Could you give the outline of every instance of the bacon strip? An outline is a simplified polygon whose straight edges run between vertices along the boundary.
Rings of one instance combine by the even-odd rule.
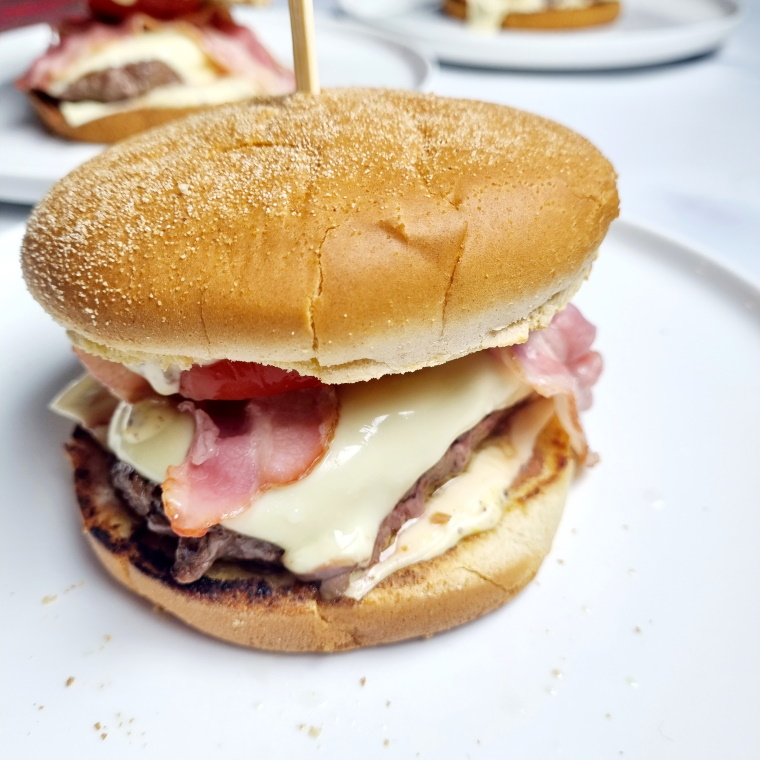
[[[61,77],[73,62],[87,55],[91,51],[122,38],[149,30],[172,29],[193,38],[210,59],[220,70],[258,83],[263,94],[278,95],[294,90],[294,78],[291,72],[277,62],[248,27],[237,25],[226,10],[218,7],[210,8],[170,21],[161,21],[139,13],[131,15],[119,24],[107,24],[91,19],[71,21],[59,28],[59,40],[42,56],[35,61],[30,68],[15,84],[22,91],[37,90],[46,91],[55,80]]]
[[[337,422],[338,404],[334,388],[321,386],[243,402],[219,403],[200,407],[189,401],[183,402],[179,408],[194,415],[196,424],[195,436],[188,456],[181,465],[169,468],[166,479],[162,485],[164,508],[175,533],[181,536],[203,536],[210,527],[245,510],[258,494],[274,486],[280,486],[300,479],[310,471],[326,452]]]
[[[586,320],[575,306],[569,304],[563,311],[557,314],[547,328],[532,332],[524,344],[497,350],[505,361],[516,359],[524,377],[539,395],[554,399],[558,417],[570,436],[572,445],[581,462],[591,464],[594,457],[590,455],[587,442],[579,418],[579,412],[590,408],[592,401],[592,388],[600,376],[603,366],[601,355],[591,349],[596,335],[596,328]]]

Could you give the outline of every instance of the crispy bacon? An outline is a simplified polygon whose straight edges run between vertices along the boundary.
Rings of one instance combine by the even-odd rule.
[[[202,407],[186,400],[179,408],[195,415],[196,429],[190,452],[182,465],[168,468],[167,478],[162,485],[164,507],[175,533],[181,536],[202,536],[212,526],[245,510],[259,492],[298,480],[308,473],[325,453],[337,422],[338,408],[336,391],[328,385],[242,402],[208,404]]]
[[[532,332],[524,344],[498,350],[504,360],[516,359],[523,375],[539,395],[553,398],[560,420],[570,436],[573,447],[581,462],[592,463],[588,447],[579,417],[579,412],[590,408],[592,401],[592,388],[602,372],[602,359],[599,353],[591,349],[596,333],[596,328],[586,320],[575,306],[569,305],[555,317],[547,328]]]

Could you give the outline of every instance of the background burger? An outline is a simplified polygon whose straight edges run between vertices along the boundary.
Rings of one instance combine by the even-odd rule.
[[[343,90],[224,107],[130,139],[82,166],[55,186],[30,219],[23,247],[23,269],[30,291],[67,332],[88,373],[61,394],[54,406],[80,423],[68,445],[87,536],[102,562],[119,581],[203,631],[245,645],[277,650],[337,650],[425,636],[474,619],[502,604],[530,581],[549,549],[573,473],[590,457],[577,414],[589,405],[602,360],[591,349],[595,329],[568,302],[586,276],[618,205],[611,165],[585,139],[549,121],[502,106],[391,91]]]
[[[469,25],[480,30],[493,31],[503,28],[560,30],[602,25],[614,21],[620,13],[620,2],[608,0],[444,0],[443,8],[447,14],[467,21]]]
[[[18,81],[16,86],[27,94],[40,119],[54,133],[73,140],[110,143],[206,107],[265,95],[281,95],[294,89],[293,74],[277,62],[249,28],[235,23],[226,7],[206,0],[136,0],[127,4],[112,0],[88,0],[89,16],[68,20],[57,26],[55,42]]]

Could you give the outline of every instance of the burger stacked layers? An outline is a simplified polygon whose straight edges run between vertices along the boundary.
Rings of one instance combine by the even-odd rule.
[[[236,24],[225,7],[202,0],[136,0],[124,4],[111,0],[89,0],[90,16],[66,21],[56,30],[57,40],[17,82],[17,87],[26,93],[42,121],[53,133],[75,140],[110,143],[201,109],[263,95],[278,95],[294,90],[293,74],[277,62],[249,28]]]
[[[69,446],[87,534],[107,568],[129,587],[208,633],[251,646],[280,650],[336,650],[428,635],[482,615],[506,601],[532,578],[551,543],[572,474],[590,458],[577,413],[589,406],[602,361],[591,348],[595,330],[568,301],[586,276],[617,207],[614,171],[590,143],[554,123],[501,106],[388,91],[345,90],[232,106],[177,122],[114,147],[62,180],[33,213],[23,247],[24,274],[32,294],[65,328],[88,373],[57,398],[55,408],[79,422]]]

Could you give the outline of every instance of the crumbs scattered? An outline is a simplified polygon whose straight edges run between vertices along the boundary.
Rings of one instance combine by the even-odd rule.
[[[312,725],[308,726],[302,723],[298,725],[298,731],[305,731],[312,738],[317,738],[321,735],[322,731],[322,727]]]
[[[99,722],[97,722],[93,724],[93,728],[97,731],[100,731],[102,727],[102,724]]]
[[[387,708],[391,707],[392,703],[391,700],[387,700],[386,702],[386,706]]]
[[[557,560],[557,564],[562,565],[566,564],[565,563],[565,560],[561,558],[558,558]]]
[[[635,626],[633,630],[634,630],[634,633],[639,634],[643,633],[642,632],[642,630],[640,626]]]
[[[108,734],[104,732],[100,734],[100,738],[101,740],[105,740],[107,738]]]
[[[390,741],[387,737],[386,739],[384,739],[383,745],[386,747],[390,745]]]
[[[75,680],[75,676],[70,676],[66,679],[65,683],[65,687],[69,687],[73,684]]]
[[[359,682],[362,687],[363,687],[366,685],[366,681],[367,681],[366,677],[361,677]]]
[[[44,705],[38,705],[37,707],[38,711],[42,711],[45,707]]]
[[[564,676],[561,670],[557,669],[553,669],[552,671],[552,675],[558,680],[562,680]]]
[[[42,598],[41,602],[44,606],[52,603],[57,600],[58,596],[66,594],[84,585],[84,580],[83,580],[75,584],[72,584],[66,588],[58,594],[54,594],[46,595]]]

